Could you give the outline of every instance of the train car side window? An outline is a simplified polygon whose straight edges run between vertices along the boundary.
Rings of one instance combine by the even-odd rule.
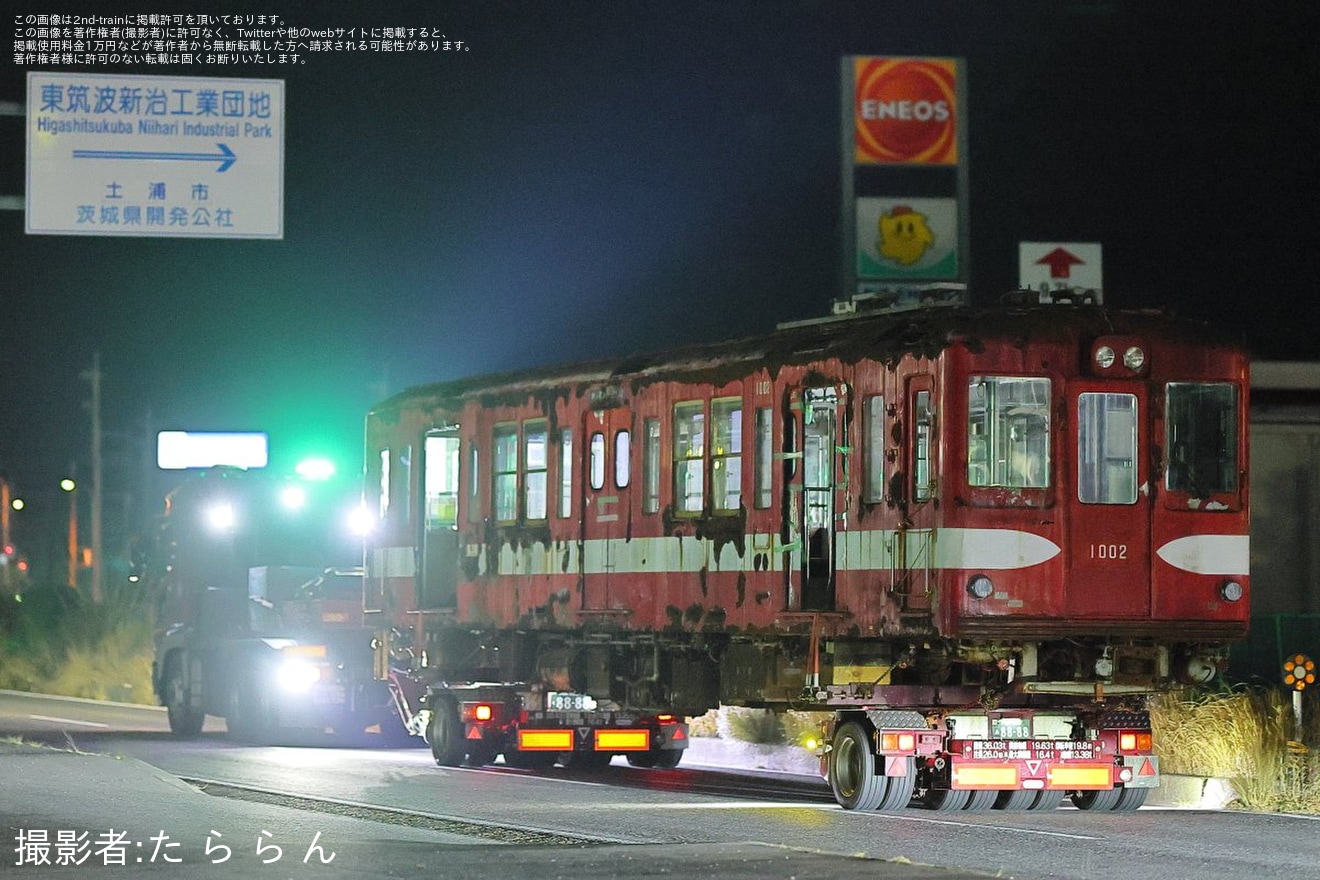
[[[494,426],[493,432],[492,455],[492,506],[493,518],[498,522],[516,522],[518,497],[517,488],[518,443],[517,426],[512,424]]]
[[[705,431],[704,404],[700,401],[674,404],[674,430],[673,459],[675,512],[687,514],[699,513],[704,509]]]
[[[645,418],[643,424],[642,477],[643,501],[643,513],[657,513],[660,508],[660,426],[658,418]]]
[[[1082,503],[1103,504],[1134,504],[1137,498],[1137,398],[1130,393],[1080,393],[1078,400],[1078,498]]]
[[[480,501],[479,465],[480,459],[479,446],[473,441],[469,447],[468,490],[468,522],[474,524],[481,522],[482,516]]]
[[[770,508],[772,501],[773,445],[772,437],[773,411],[768,406],[755,410],[754,437],[754,494],[753,505],[758,509]]]
[[[626,488],[630,483],[631,447],[631,432],[625,429],[617,431],[615,437],[615,454],[614,481],[616,488]]]
[[[714,511],[718,513],[737,512],[741,504],[742,452],[742,411],[740,398],[712,400],[712,421],[711,455],[712,463],[712,497]]]
[[[399,499],[398,509],[400,517],[405,525],[410,523],[412,518],[411,504],[412,468],[412,461],[413,447],[409,445],[403,448],[399,455],[398,462],[400,473],[396,476]]]
[[[573,440],[571,428],[562,428],[560,434],[560,470],[559,481],[560,485],[559,502],[559,516],[564,519],[572,516],[572,480]]]
[[[547,515],[548,429],[546,420],[531,420],[524,423],[524,515],[527,520],[544,520]]]
[[[1166,424],[1167,488],[1172,491],[1183,491],[1201,499],[1213,494],[1233,493],[1238,490],[1239,454],[1237,441],[1238,411],[1238,396],[1236,387],[1228,383],[1169,383],[1167,387]]]
[[[929,501],[933,495],[933,485],[930,462],[934,414],[931,408],[931,392],[921,391],[915,395],[914,432],[913,481],[913,499],[918,502]]]
[[[1047,488],[1050,483],[1049,447],[1051,383],[1047,378],[989,376],[972,376],[969,385],[968,449],[968,482],[971,486],[1017,488]]]
[[[598,490],[603,488],[605,480],[605,437],[601,432],[596,432],[591,435],[589,451],[590,455],[589,468],[591,489]]]
[[[390,505],[390,465],[391,455],[388,447],[379,451],[380,472],[378,517],[382,522],[386,519]]]
[[[865,501],[869,503],[880,503],[884,497],[884,474],[885,414],[883,396],[869,396],[864,400],[865,448]]]

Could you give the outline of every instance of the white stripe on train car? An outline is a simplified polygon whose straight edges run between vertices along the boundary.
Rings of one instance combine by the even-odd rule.
[[[1062,548],[1051,540],[1029,532],[1007,529],[980,529],[942,528],[937,533],[935,559],[937,568],[1000,570],[1027,568],[1050,560],[1062,552]]]
[[[1249,535],[1196,535],[1176,539],[1158,548],[1157,555],[1168,564],[1182,570],[1198,574],[1246,576],[1249,570]]]
[[[549,547],[539,541],[517,547],[507,544],[500,548],[497,563],[499,574],[511,576],[542,576],[568,573],[601,574],[649,574],[763,570],[783,571],[786,552],[775,534],[744,535],[744,546],[750,549],[740,554],[733,541],[717,542],[692,536],[600,539],[555,542]],[[907,567],[920,569],[1003,570],[1027,568],[1049,561],[1061,552],[1059,545],[1039,535],[1019,530],[945,528],[937,530],[852,530],[837,534],[836,571],[894,570],[905,558]],[[369,562],[374,577],[410,577],[416,574],[412,547],[374,548]],[[466,555],[478,559],[478,576],[489,575],[484,545],[465,544]],[[793,566],[800,560],[799,551],[792,551]],[[900,536],[906,546],[898,553]],[[930,552],[934,534],[934,556]]]

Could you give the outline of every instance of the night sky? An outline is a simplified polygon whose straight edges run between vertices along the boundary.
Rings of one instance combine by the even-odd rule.
[[[22,211],[0,211],[0,471],[20,493],[40,498],[71,465],[88,470],[87,370],[100,352],[109,490],[152,504],[142,464],[158,428],[269,431],[274,468],[316,451],[358,468],[363,415],[373,402],[412,384],[761,332],[779,322],[825,314],[839,290],[839,66],[842,55],[952,56],[965,59],[970,139],[971,299],[984,305],[1017,284],[1018,241],[1101,242],[1107,302],[1120,307],[1166,307],[1237,330],[1259,358],[1315,359],[1320,78],[1320,15],[1314,2],[938,2],[721,0],[717,2],[473,2],[262,4],[299,26],[429,26],[471,50],[422,56],[317,54],[298,66],[104,68],[106,72],[285,79],[284,239],[275,242],[25,235]],[[0,117],[0,193],[23,192],[23,121]],[[24,102],[26,71],[9,52],[0,75],[0,101]],[[214,11],[247,11],[231,1]]]

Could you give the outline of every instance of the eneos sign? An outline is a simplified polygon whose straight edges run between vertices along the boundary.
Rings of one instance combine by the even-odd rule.
[[[862,57],[853,59],[854,81],[855,164],[899,164],[958,165],[957,133],[958,111],[956,98],[958,63],[955,59]]]

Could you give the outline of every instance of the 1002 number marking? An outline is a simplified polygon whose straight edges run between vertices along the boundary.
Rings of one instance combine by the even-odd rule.
[[[1094,560],[1126,560],[1128,557],[1128,549],[1127,545],[1121,544],[1090,544],[1090,558]]]

